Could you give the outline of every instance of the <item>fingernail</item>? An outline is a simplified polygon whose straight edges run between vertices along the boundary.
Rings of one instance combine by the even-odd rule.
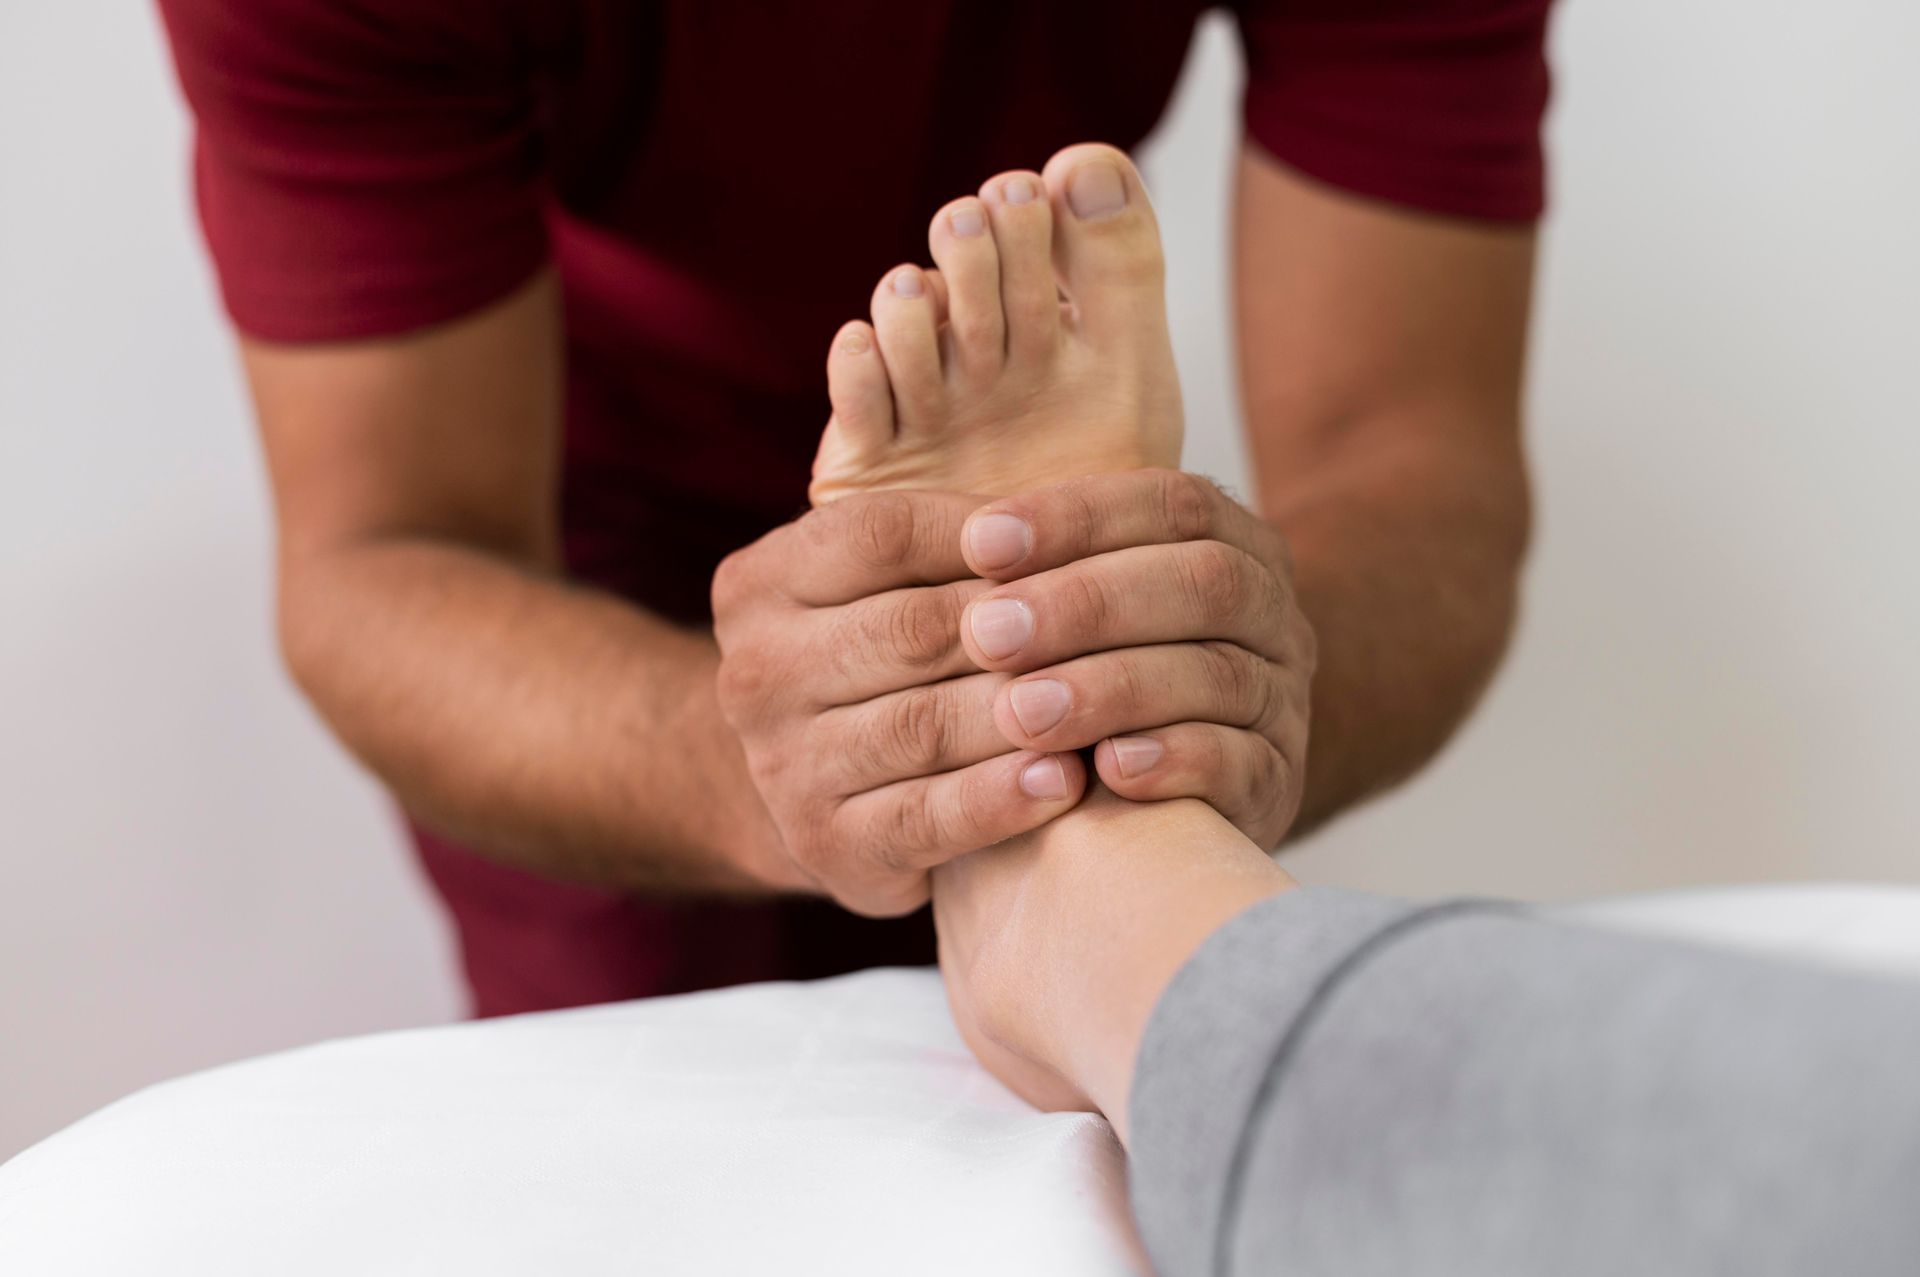
[[[907,267],[896,272],[892,278],[891,287],[896,296],[907,298],[916,298],[923,294],[923,282],[919,271],[911,267]]]
[[[1058,725],[1070,709],[1072,699],[1071,689],[1065,683],[1052,679],[1040,679],[1012,684],[1010,699],[1013,712],[1023,731],[1032,736],[1036,736]]]
[[[1020,785],[1023,791],[1032,798],[1044,800],[1055,800],[1065,797],[1069,790],[1063,767],[1056,757],[1048,756],[1030,763],[1020,774]]]
[[[955,209],[950,215],[950,225],[954,235],[962,237],[976,237],[983,232],[985,225],[980,209],[976,205],[968,204]]]
[[[1032,181],[1024,177],[1013,177],[1004,183],[1002,190],[1003,199],[1010,204],[1024,204],[1033,201],[1036,197],[1036,190]]]
[[[1112,737],[1112,743],[1116,764],[1122,777],[1130,778],[1139,776],[1152,768],[1164,754],[1164,747],[1152,737]]]
[[[971,611],[969,624],[976,644],[982,653],[991,660],[1005,659],[1019,651],[1033,637],[1034,619],[1030,608],[1020,599],[1003,598],[991,600],[975,605]]]
[[[970,521],[966,532],[969,554],[976,568],[991,570],[1009,567],[1025,558],[1031,551],[1033,544],[1032,528],[1022,519],[1011,514],[996,513],[981,516]]]
[[[1125,207],[1127,202],[1125,183],[1119,168],[1109,160],[1091,160],[1082,164],[1071,173],[1067,181],[1067,201],[1074,214],[1083,219],[1094,219],[1117,212]]]

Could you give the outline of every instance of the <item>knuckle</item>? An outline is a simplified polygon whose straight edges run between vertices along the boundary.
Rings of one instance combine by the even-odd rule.
[[[923,687],[896,694],[879,713],[873,742],[874,752],[905,773],[919,775],[935,770],[947,755],[950,743],[949,718],[944,697],[937,688]]]
[[[906,863],[911,850],[933,848],[939,844],[940,825],[927,787],[921,786],[890,805],[883,814],[872,854],[877,861],[888,868],[897,870]]]
[[[1099,475],[1058,485],[1052,492],[1060,508],[1056,511],[1058,528],[1065,534],[1063,538],[1068,555],[1072,559],[1082,558],[1102,540],[1102,526],[1114,521],[1117,514],[1117,503]]]
[[[1241,726],[1267,718],[1272,690],[1261,660],[1237,645],[1210,639],[1200,645],[1204,658],[1205,677],[1217,708]]]
[[[1290,626],[1288,631],[1295,662],[1303,675],[1310,678],[1317,669],[1319,660],[1319,641],[1317,632],[1306,615],[1295,606],[1289,609]]]
[[[766,700],[769,687],[765,662],[755,658],[759,655],[749,648],[722,659],[715,676],[715,692],[724,716],[734,724],[752,719],[756,711]]]
[[[882,630],[879,637],[885,648],[897,661],[916,669],[927,669],[941,664],[959,641],[959,626],[950,591],[936,589],[908,592],[882,611]]]
[[[1104,689],[1109,701],[1109,710],[1130,714],[1145,712],[1156,699],[1157,681],[1151,678],[1141,659],[1131,654],[1127,654],[1114,662],[1109,681]]]
[[[850,506],[844,540],[848,552],[865,567],[876,570],[896,569],[909,562],[913,558],[919,522],[915,502],[904,493],[879,493],[837,504]]]
[[[728,554],[715,569],[710,588],[710,604],[714,617],[717,635],[727,630],[727,622],[736,612],[745,608],[756,594],[752,585],[752,547],[746,547]]]
[[[1069,573],[1062,581],[1061,588],[1066,613],[1083,636],[1090,638],[1108,633],[1116,616],[1116,600],[1111,586],[1100,573],[1091,571]]]
[[[1284,759],[1271,744],[1261,738],[1251,751],[1252,756],[1248,769],[1249,795],[1256,809],[1269,809],[1279,798],[1284,791],[1287,779],[1287,770]]]
[[[788,853],[793,862],[811,878],[831,884],[833,879],[838,841],[830,810],[813,812],[803,817],[796,835],[788,841]]]
[[[1264,530],[1272,565],[1277,577],[1290,585],[1296,573],[1296,562],[1290,539],[1269,524],[1262,522],[1259,526]]]
[[[1156,494],[1164,524],[1178,541],[1196,541],[1210,538],[1216,525],[1218,505],[1225,498],[1217,485],[1202,476],[1176,470],[1155,471]]]
[[[1252,591],[1244,555],[1220,541],[1195,541],[1184,560],[1185,573],[1182,585],[1194,614],[1207,621],[1220,622],[1236,618],[1246,611]]]

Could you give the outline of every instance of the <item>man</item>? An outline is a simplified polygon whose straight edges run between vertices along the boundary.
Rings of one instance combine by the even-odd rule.
[[[1274,626],[1316,631],[1311,770],[1273,708],[1306,698],[1304,664],[1251,660],[1198,619],[1151,654],[1116,639],[1112,601],[1164,592],[1175,556],[1234,516],[1218,492],[1162,473],[1031,492],[969,562],[1013,577],[1043,568],[1054,594],[1089,606],[1040,618],[1078,700],[1038,734],[1009,719],[1006,755],[955,768],[939,749],[968,707],[923,697],[908,716],[819,711],[826,696],[790,696],[781,714],[723,715],[707,599],[717,563],[800,512],[822,412],[817,353],[881,267],[917,253],[923,215],[942,197],[1085,137],[1137,143],[1169,97],[1199,6],[1068,2],[958,5],[459,4],[446,0],[161,0],[198,130],[200,205],[260,415],[278,512],[281,631],[288,665],[332,726],[410,811],[423,860],[457,920],[477,1010],[490,1015],[931,956],[924,922],[858,919],[812,896],[892,915],[925,899],[925,869],[1058,816],[1078,795],[1023,781],[1038,760],[1105,741],[1102,779],[1125,797],[1201,796],[1265,846],[1411,771],[1440,746],[1491,672],[1509,628],[1528,518],[1517,409],[1540,169],[1544,3],[1480,0],[1241,5],[1250,76],[1235,215],[1238,335],[1264,531],[1255,592]],[[733,705],[776,681],[805,692],[846,669],[949,662],[964,648],[956,621],[895,584],[958,543],[967,503],[911,492],[846,499],[735,556],[733,580],[776,580],[834,603],[723,671]],[[779,631],[778,598],[735,588],[725,621]],[[1232,693],[1208,719],[1169,718],[1203,686]],[[857,792],[873,816],[856,830],[822,818]]]

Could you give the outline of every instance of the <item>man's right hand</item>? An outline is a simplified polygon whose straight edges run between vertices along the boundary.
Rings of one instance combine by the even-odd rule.
[[[724,560],[713,582],[714,625],[722,656],[718,684],[721,708],[743,744],[751,771],[796,869],[850,910],[871,915],[906,914],[928,899],[927,870],[965,853],[1036,828],[1075,806],[1087,782],[1079,756],[1012,750],[995,726],[991,707],[1007,674],[981,672],[960,645],[960,620],[966,603],[995,584],[975,579],[962,556],[961,526],[982,500],[952,493],[884,492],[841,499],[774,531]]]

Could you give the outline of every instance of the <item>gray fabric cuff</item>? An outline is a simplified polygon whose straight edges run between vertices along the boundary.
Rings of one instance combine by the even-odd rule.
[[[1175,975],[1149,1018],[1136,1061],[1129,1103],[1131,1196],[1141,1236],[1161,1277],[1215,1273],[1232,1185],[1240,1171],[1240,1147],[1275,1064],[1297,1022],[1344,964],[1377,938],[1426,913],[1451,913],[1456,906],[1422,904],[1328,888],[1299,888],[1250,907],[1215,932]]]

